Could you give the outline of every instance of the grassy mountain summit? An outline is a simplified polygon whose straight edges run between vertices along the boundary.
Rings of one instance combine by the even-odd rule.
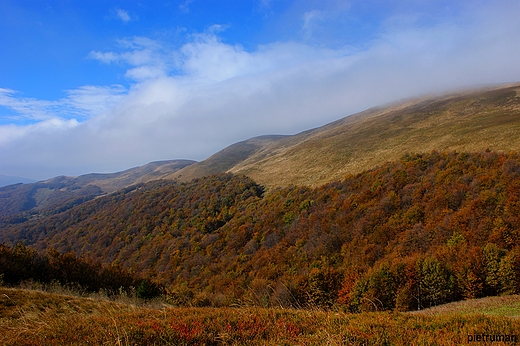
[[[373,108],[357,114],[351,115],[321,127],[290,136],[264,138],[261,142],[256,138],[235,144],[203,161],[173,173],[167,177],[185,181],[212,173],[227,172],[243,174],[268,187],[287,186],[291,184],[316,186],[343,178],[349,174],[354,174],[397,159],[408,152],[453,151],[475,152],[487,149],[506,152],[520,149],[520,84],[510,85],[418,99],[382,107]],[[244,154],[244,146],[249,146],[249,150]],[[240,147],[242,155],[236,155]]]

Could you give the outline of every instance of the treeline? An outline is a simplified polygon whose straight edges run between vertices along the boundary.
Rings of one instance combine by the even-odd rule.
[[[154,182],[96,199],[54,216],[7,226],[0,233],[0,240],[15,244],[19,239],[41,250],[53,247],[62,252],[73,251],[80,255],[86,255],[156,277],[166,286],[172,299],[179,304],[214,305],[248,304],[267,306],[278,305],[304,307],[315,306],[325,307],[340,306],[351,311],[398,309],[403,310],[418,309],[459,299],[520,292],[520,156],[516,153],[486,152],[470,154],[453,152],[405,155],[402,159],[318,188],[294,187],[273,190],[264,194],[263,188],[250,179],[229,174],[210,176],[187,183]]]
[[[76,290],[87,292],[98,292],[102,290],[110,296],[121,294],[135,294],[138,298],[151,299],[164,293],[164,287],[148,278],[142,278],[116,265],[103,266],[99,263],[86,258],[79,258],[73,253],[62,254],[53,249],[48,249],[43,255],[33,249],[25,246],[20,241],[13,248],[0,243],[0,283],[9,286],[16,286],[26,281],[30,281],[45,284],[56,284]]]

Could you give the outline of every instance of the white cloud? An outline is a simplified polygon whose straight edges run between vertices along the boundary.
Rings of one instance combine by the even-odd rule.
[[[154,79],[161,76],[165,73],[161,67],[151,66],[141,66],[129,69],[124,75],[128,78],[137,81],[141,81],[149,79]]]
[[[320,10],[315,9],[304,13],[302,17],[303,21],[303,26],[302,28],[306,36],[311,36],[313,31],[316,24],[316,22],[322,22],[325,18],[325,17],[324,13]]]
[[[34,120],[34,121],[41,120],[49,119],[48,109],[52,108],[53,102],[34,99],[21,97],[19,95],[16,91],[9,89],[0,89],[0,106],[11,109],[18,114],[17,119]]]
[[[71,129],[75,127],[79,124],[76,119],[49,118],[39,122],[30,124],[29,125],[19,126],[11,124],[7,125],[0,125],[0,146],[4,145],[7,146],[19,139],[31,134],[36,133],[51,135],[55,134],[57,132]]]
[[[233,46],[221,43],[216,36],[204,35],[206,36],[197,39],[197,41],[184,45],[181,50],[183,57],[181,64],[184,71],[187,75],[197,78],[201,78],[219,81],[246,73],[251,66],[251,54],[247,52],[240,46]]]
[[[115,11],[116,15],[119,19],[125,23],[129,22],[132,18],[131,17],[128,13],[128,12],[122,9],[118,8],[116,8]]]
[[[112,85],[110,86],[84,86],[77,89],[67,91],[67,98],[59,101],[61,107],[60,114],[63,114],[63,110],[70,109],[69,113],[78,115],[78,118],[90,118],[110,111],[121,99],[125,95],[127,91],[122,85]]]
[[[67,97],[56,101],[48,101],[31,98],[22,97],[15,91],[8,89],[0,89],[0,106],[13,110],[17,113],[16,122],[33,124],[39,122],[49,121],[56,122],[52,119],[58,119],[69,120],[74,119],[79,120],[88,119],[94,116],[108,111],[117,103],[125,92],[125,88],[120,85],[114,85],[110,86],[84,86],[74,90],[67,90]]]
[[[112,52],[104,52],[106,53],[101,52],[91,51],[88,57],[92,59],[97,60],[103,63],[108,64],[109,64],[113,62],[118,62],[120,59],[119,54]]]
[[[22,137],[26,134],[27,130],[27,127],[15,126],[17,125],[8,124],[10,125],[0,125],[0,146],[3,145],[9,144]]]
[[[179,10],[180,8],[181,12],[188,13],[190,9],[189,7],[193,0],[184,0],[179,6]]]
[[[25,171],[37,167],[54,167],[39,174],[78,174],[93,171],[114,171],[160,159],[187,158],[202,159],[230,144],[257,135],[272,133],[294,133],[318,126],[363,109],[410,96],[485,83],[511,82],[520,80],[519,42],[520,23],[516,18],[520,5],[513,2],[502,1],[466,12],[465,17],[455,21],[448,18],[427,25],[396,18],[387,21],[382,31],[363,49],[341,48],[333,49],[292,42],[274,42],[250,51],[239,45],[228,44],[219,38],[217,28],[192,36],[190,41],[175,50],[149,38],[137,37],[119,41],[119,46],[112,52],[92,52],[89,56],[103,63],[127,64],[126,77],[134,81],[133,86],[127,90],[120,86],[88,86],[68,91],[66,98],[53,102],[25,98],[10,89],[0,89],[0,105],[15,111],[30,124],[0,126],[0,162],[12,168],[8,174],[43,178]]]
[[[91,51],[88,56],[91,59],[97,60],[106,64],[116,63],[125,64],[130,66],[125,75],[128,78],[136,81],[140,81],[165,75],[167,71],[174,62],[173,58],[168,55],[172,52],[166,52],[163,46],[154,40],[144,37],[134,37],[125,39],[118,40],[118,45],[121,52],[105,52]]]

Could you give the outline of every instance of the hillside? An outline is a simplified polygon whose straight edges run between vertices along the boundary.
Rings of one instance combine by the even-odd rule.
[[[218,152],[201,162],[191,165],[171,174],[167,175],[166,178],[175,180],[188,181],[194,178],[200,178],[209,175],[227,172],[256,154],[263,151],[272,144],[281,140],[288,136],[274,135],[266,135],[253,138],[236,143]]]
[[[186,160],[163,161],[153,162],[146,165],[129,169],[121,172],[105,174],[88,174],[75,177],[62,176],[35,183],[10,185],[0,188],[0,218],[13,217],[17,220],[23,220],[32,213],[47,213],[51,210],[58,211],[67,209],[75,205],[80,204],[97,196],[113,192],[131,185],[164,178],[165,176],[194,163],[194,161]]]
[[[216,306],[246,303],[264,306],[330,306],[338,304],[353,312],[387,309],[412,310],[460,299],[519,292],[520,286],[520,202],[520,156],[515,153],[501,154],[487,151],[473,154],[452,152],[406,155],[399,160],[317,188],[292,187],[273,190],[265,195],[262,187],[250,179],[229,174],[210,176],[186,183],[158,181],[126,189],[82,204],[59,214],[13,225],[2,225],[0,241],[15,244],[20,240],[42,251],[51,247],[61,252],[70,251],[152,275],[166,285],[179,304],[210,305]]]
[[[97,173],[86,174],[70,179],[73,181],[73,185],[82,187],[90,185],[99,186],[104,193],[110,193],[134,184],[163,179],[168,175],[195,163],[195,161],[189,160],[167,160],[165,161],[157,161],[149,163],[145,165],[114,173],[107,173],[103,174]]]
[[[354,174],[398,159],[407,152],[453,151],[475,152],[487,149],[506,152],[520,150],[520,84],[447,95],[428,97],[383,107],[379,107],[349,116],[324,126],[295,135],[282,137],[257,145],[245,155],[236,155],[236,149],[257,139],[235,144],[207,159],[170,175],[169,178],[185,181],[211,173],[228,172],[247,175],[259,183],[268,187],[290,186],[290,184],[316,186],[329,182],[342,179],[348,174]]]

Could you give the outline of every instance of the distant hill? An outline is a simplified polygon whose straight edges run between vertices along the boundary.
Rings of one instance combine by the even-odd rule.
[[[253,138],[233,144],[218,152],[201,162],[192,165],[168,175],[167,178],[174,180],[188,181],[195,178],[198,178],[213,174],[228,172],[253,156],[263,151],[272,144],[280,141],[289,136],[277,135],[266,135]]]
[[[72,177],[62,176],[34,183],[5,186],[0,188],[0,217],[11,217],[25,212],[40,212],[46,208],[55,212],[64,210],[100,195],[113,192],[128,186],[149,181],[161,179],[170,174],[195,162],[188,160],[171,160],[169,161],[159,161],[115,173],[99,174],[95,173]]]
[[[83,187],[90,185],[99,186],[104,193],[110,193],[131,185],[138,183],[143,183],[155,180],[163,179],[170,174],[197,162],[190,160],[166,160],[152,162],[145,165],[114,173],[104,173],[106,174],[95,173],[87,174],[72,178],[69,178],[75,186]],[[47,181],[51,183],[54,179]]]
[[[0,187],[16,184],[25,183],[32,183],[36,181],[31,179],[21,177],[9,176],[0,174]]]
[[[286,186],[291,184],[316,186],[343,178],[347,175],[357,173],[400,158],[404,153],[453,150],[463,152],[474,152],[488,149],[505,152],[520,150],[520,84],[511,85],[439,96],[427,97],[371,109],[352,115],[318,128],[290,136],[263,137],[255,138],[232,145],[207,159],[171,174],[169,178],[185,181],[212,173],[229,172],[247,175],[256,181],[269,187]]]

